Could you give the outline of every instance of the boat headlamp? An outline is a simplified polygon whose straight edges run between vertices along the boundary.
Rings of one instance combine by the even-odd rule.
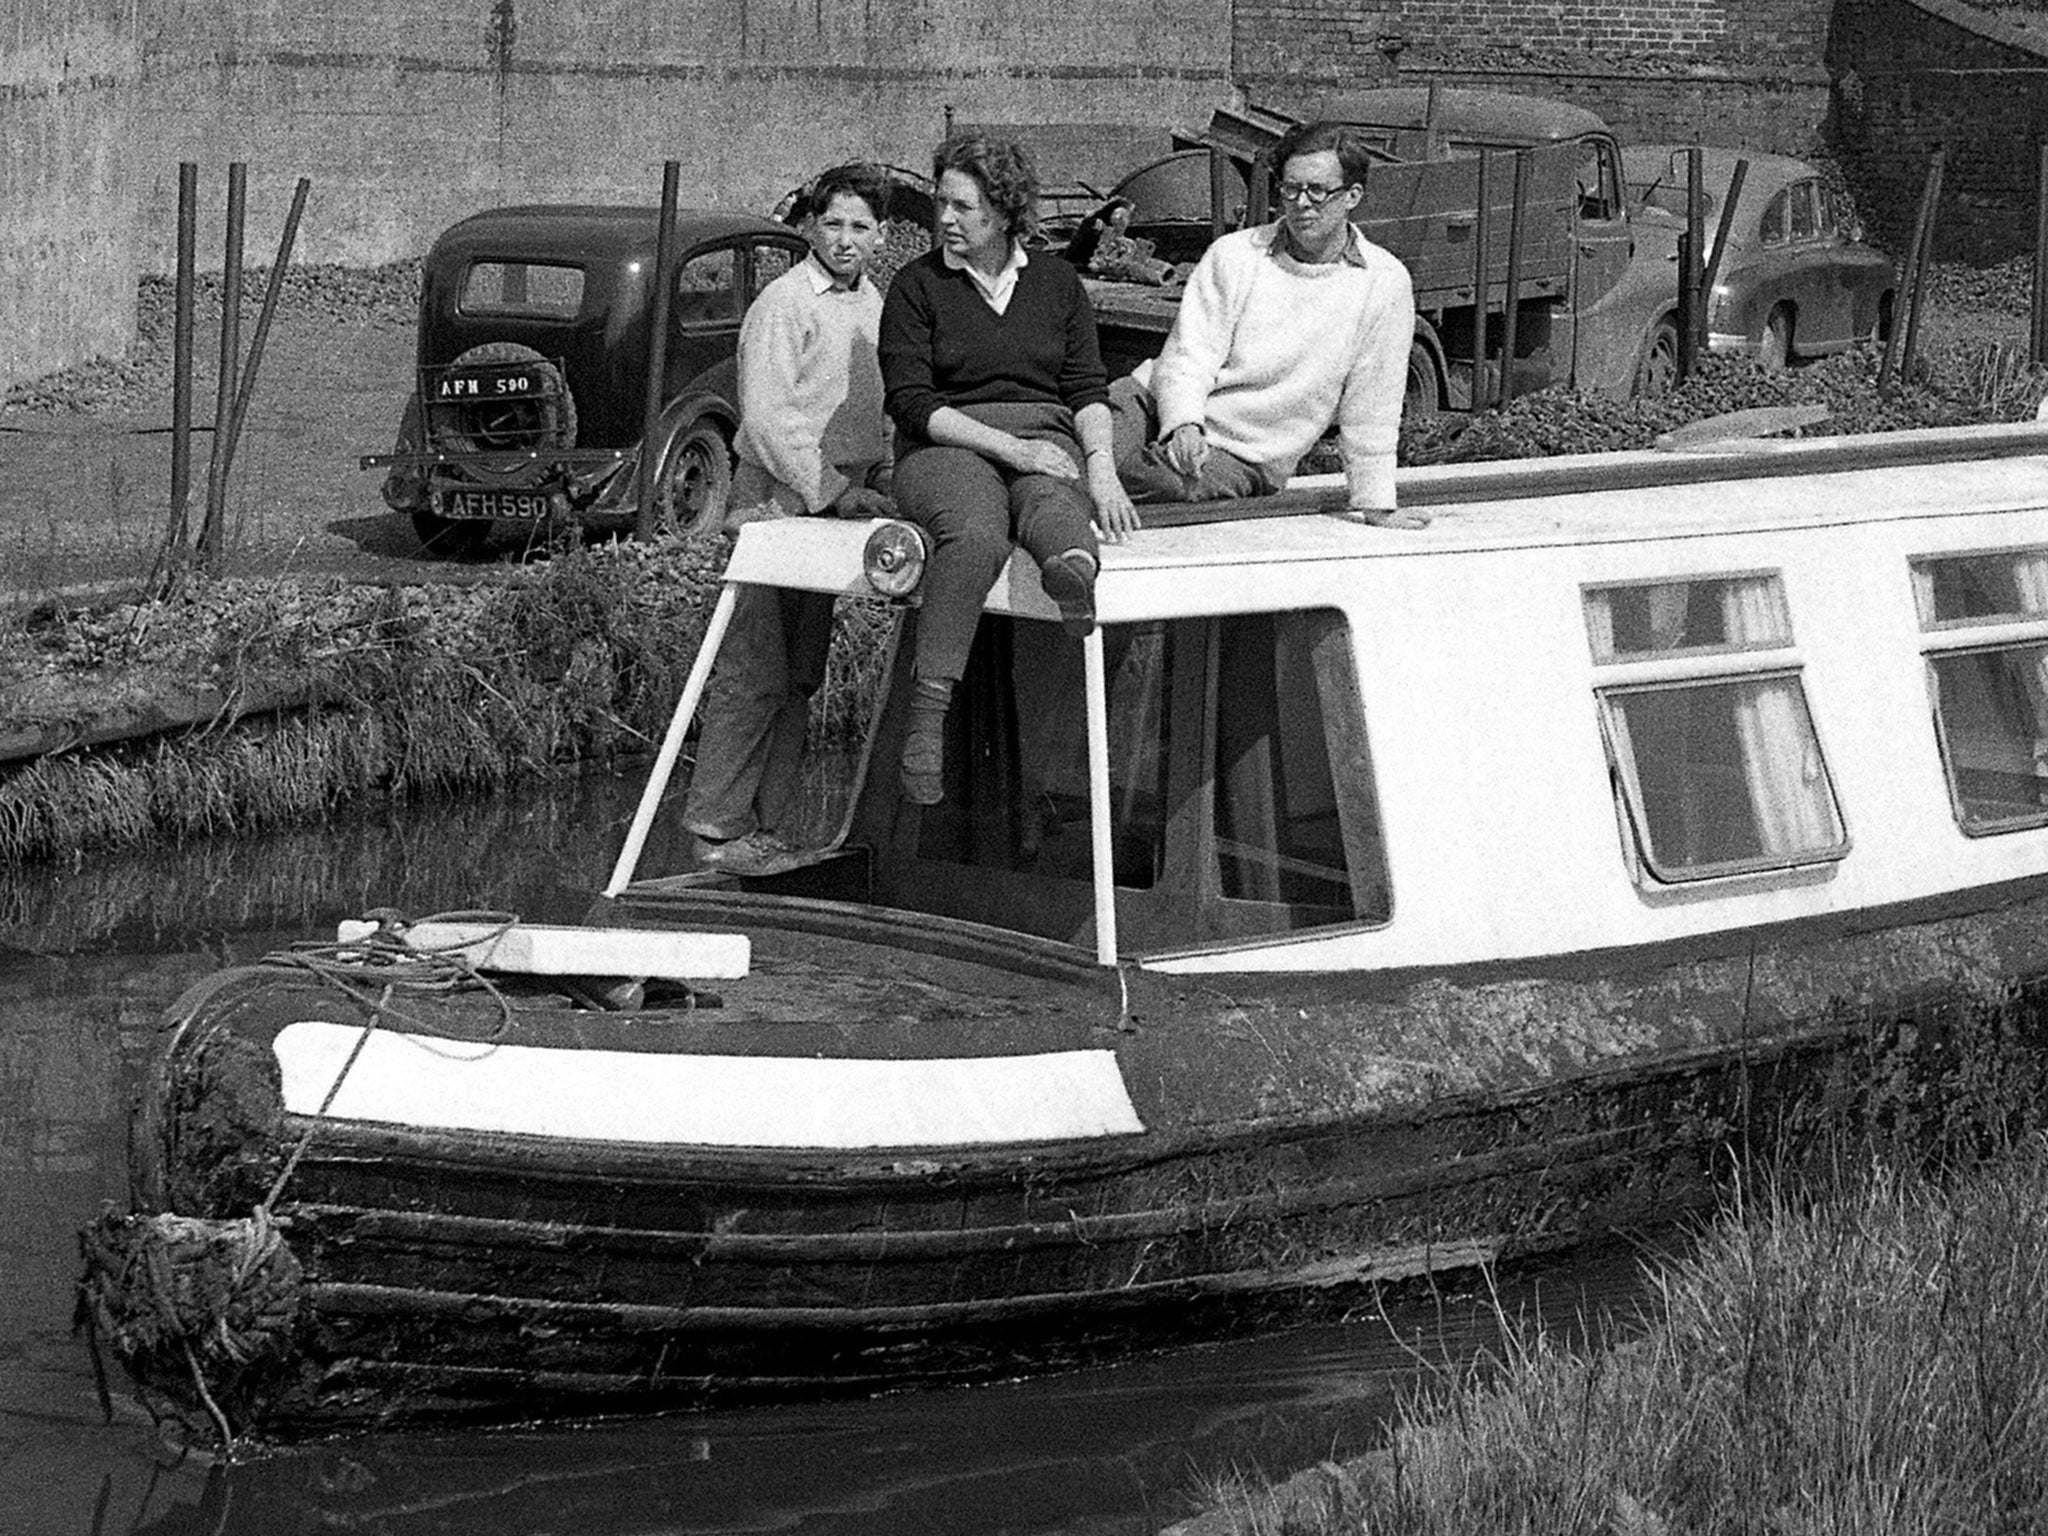
[[[882,522],[869,536],[863,549],[862,566],[865,579],[876,593],[886,598],[900,600],[912,594],[920,583],[928,556],[923,532],[913,525],[896,520]]]

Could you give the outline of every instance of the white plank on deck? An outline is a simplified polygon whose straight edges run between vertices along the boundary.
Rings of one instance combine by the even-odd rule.
[[[432,954],[459,956],[480,970],[536,975],[655,978],[680,981],[743,978],[750,972],[751,946],[747,935],[614,928],[428,921],[413,924],[403,930],[403,938],[413,949]],[[345,920],[337,926],[338,943],[365,944],[380,926],[369,920]]]

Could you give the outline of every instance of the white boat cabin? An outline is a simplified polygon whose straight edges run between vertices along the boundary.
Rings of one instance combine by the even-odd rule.
[[[922,812],[896,795],[897,709],[885,699],[855,773],[864,776],[834,840],[843,857],[762,887],[869,902],[1032,933],[1163,971],[1375,970],[1572,955],[1872,908],[2048,875],[2048,431],[2030,425],[1785,444],[1707,458],[1648,453],[1403,472],[1403,502],[1431,505],[1435,522],[1418,532],[1368,528],[1328,511],[1179,522],[1104,548],[1097,632],[1083,643],[1064,636],[1027,560],[1014,560],[993,595],[949,722],[947,800]],[[874,598],[861,562],[873,524],[806,519],[748,526],[726,578]],[[722,603],[609,894],[626,889],[730,604]]]

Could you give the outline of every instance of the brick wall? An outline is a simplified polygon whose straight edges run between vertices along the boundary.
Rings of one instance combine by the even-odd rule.
[[[139,69],[137,42],[125,0],[10,0],[9,30],[0,50],[0,318],[0,389],[66,364],[124,348],[133,331],[136,260],[126,115]]]
[[[1932,150],[1944,148],[1946,161],[1936,234],[1940,254],[1987,262],[2033,248],[2036,152],[2048,130],[2048,24],[2012,26],[1949,0],[1841,0],[1827,57],[1834,75],[1835,133],[1860,182],[1877,193],[1868,200],[1885,211],[1882,231],[1901,244],[1908,238]]]
[[[1710,142],[1798,153],[1816,147],[1829,102],[1821,58],[1829,24],[1829,0],[1384,0],[1378,5],[1343,4],[1336,0],[1241,0],[1236,11],[1235,73],[1250,96],[1282,106],[1304,103],[1333,88],[1436,81],[1554,96],[1599,111],[1626,141],[1699,137]]]

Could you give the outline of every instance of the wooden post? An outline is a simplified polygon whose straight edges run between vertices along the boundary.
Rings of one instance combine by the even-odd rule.
[[[677,211],[680,161],[665,161],[657,238],[655,283],[650,321],[645,394],[638,465],[639,478],[636,535],[644,540],[653,536],[659,521],[655,499],[659,469],[656,438],[665,402],[666,354],[675,272],[674,227]]]
[[[1745,158],[1736,160],[1718,223],[1712,253],[1707,260],[1700,287],[1701,331],[1703,338],[1706,333],[1706,313],[1711,307],[1711,298],[1721,264],[1731,237],[1734,217],[1746,179],[1749,161]]]
[[[1908,250],[1892,327],[1879,373],[1878,387],[1881,394],[1888,393],[1909,362],[1911,353],[1910,341],[1902,348],[1902,335],[1915,331],[1917,324],[1917,302],[1913,297],[1922,287],[1920,270],[1924,252],[1930,242],[1930,233],[1940,189],[1944,151],[1937,148],[1930,158],[1911,243]]]
[[[167,532],[165,572],[183,560],[187,541],[190,491],[196,247],[197,163],[180,162],[174,313],[174,349],[170,504]]]
[[[1696,144],[1687,149],[1687,203],[1686,232],[1680,247],[1680,284],[1678,298],[1678,377],[1682,382],[1696,372],[1703,315],[1702,288],[1704,245],[1704,220],[1703,151]]]
[[[1514,155],[1513,191],[1509,226],[1504,317],[1498,397],[1501,407],[1505,409],[1512,397],[1512,377],[1516,344],[1526,205],[1531,163],[1529,150],[1515,150]]]
[[[246,205],[246,163],[237,161],[229,165],[216,407],[205,511],[198,538],[198,559],[201,570],[216,570],[223,551],[229,428],[232,419],[240,356],[240,309]]]
[[[1490,303],[1490,211],[1489,206],[1492,152],[1482,149],[1478,157],[1474,232],[1473,309],[1474,316],[1471,349],[1471,382],[1468,401],[1468,410],[1476,415],[1486,408],[1489,393],[1482,386],[1487,355],[1487,332]]]
[[[1899,374],[1902,381],[1910,372],[1924,311],[1924,294],[1928,270],[1931,266],[1938,220],[1938,212],[1945,158],[1944,152],[1937,151],[1930,165],[1930,188],[1926,202],[1926,218],[1915,255],[1914,277]]]
[[[2035,248],[2030,314],[2030,364],[2036,367],[2048,361],[2048,138],[2038,147]]]
[[[230,421],[225,453],[226,471],[231,474],[233,461],[281,291],[283,275],[289,263],[311,185],[310,178],[302,177],[297,180],[294,195],[280,240],[276,258],[270,270],[263,302],[252,338],[248,357],[242,369]]]
[[[1231,169],[1229,159],[1222,150],[1211,147],[1208,158],[1211,238],[1220,239],[1228,230],[1228,209],[1230,198]],[[1260,167],[1254,164],[1253,177],[1257,176]]]

